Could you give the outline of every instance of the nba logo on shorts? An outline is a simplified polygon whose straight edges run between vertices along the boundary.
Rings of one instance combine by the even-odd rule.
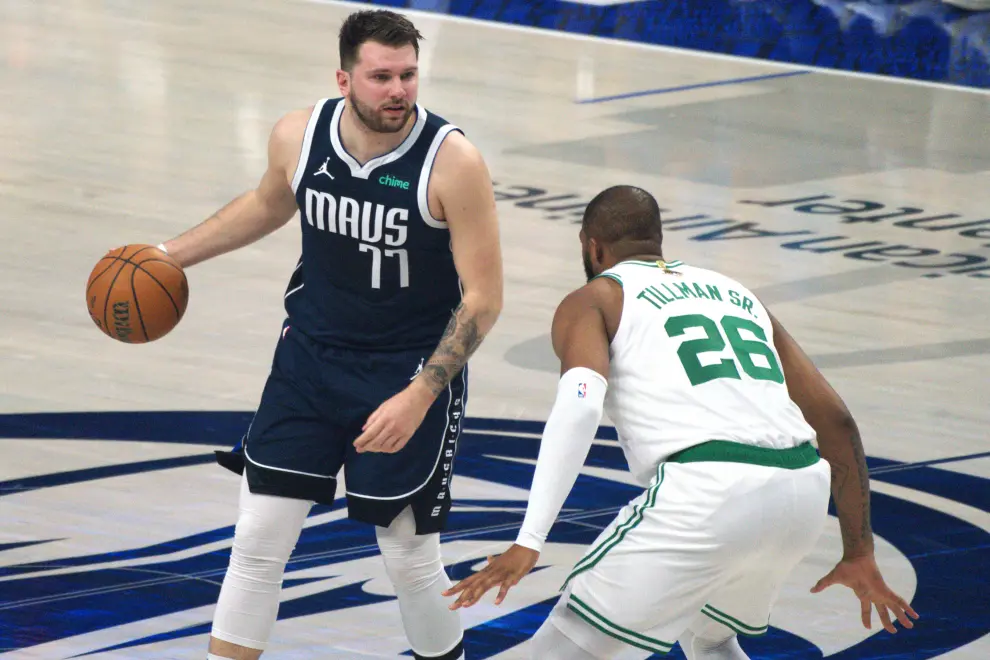
[[[577,394],[578,398],[585,398],[586,394],[586,383],[578,383],[578,390]]]

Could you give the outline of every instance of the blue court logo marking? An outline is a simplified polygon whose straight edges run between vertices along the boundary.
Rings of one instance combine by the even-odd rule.
[[[218,550],[215,545],[233,537],[233,519],[231,525],[149,546],[108,553],[70,557],[43,565],[4,562],[4,551],[59,540],[42,538],[0,544],[0,654],[215,604],[227,562],[229,545]],[[987,575],[964,570],[985,562],[990,533],[950,513],[905,499],[875,492],[872,501],[875,533],[893,545],[911,562],[918,584],[912,603],[922,616],[915,629],[892,636],[882,631],[829,657],[844,660],[881,657],[926,660],[965,645],[990,632],[990,613],[986,608]],[[0,438],[62,439],[195,444],[226,448],[243,433],[251,417],[251,412],[157,412],[53,413],[0,415]],[[347,577],[344,568],[332,588],[294,597],[291,588],[327,578],[297,578],[302,569],[331,566],[378,554],[372,528],[343,519],[307,526],[287,569],[280,620],[323,613],[330,622],[335,612],[394,599],[364,590],[367,576]],[[537,453],[542,422],[468,418],[456,462],[455,475],[528,490]],[[586,546],[639,489],[604,477],[581,475],[565,505],[565,510],[548,541]],[[908,464],[870,458],[872,478],[950,500],[983,511],[990,509],[990,490],[985,479],[946,471],[927,464]],[[443,542],[465,539],[508,544],[514,539],[525,510],[523,500],[456,500]],[[213,463],[213,453],[205,450],[187,455],[30,476],[0,483],[0,498],[38,489],[98,481],[110,477]],[[467,630],[465,642],[471,658],[488,658],[513,648],[533,635],[557,599],[555,592],[543,601],[503,615]],[[763,637],[742,641],[754,657],[822,658],[822,651],[796,634],[773,628]],[[603,427],[587,461],[588,466],[624,470],[626,465],[612,428]],[[82,654],[141,646],[209,633],[210,621],[206,621],[138,639],[121,638],[116,644]],[[453,580],[469,575],[478,558],[447,566]],[[342,500],[329,507],[315,507],[312,516],[343,507]],[[858,612],[849,610],[848,625],[857,626]],[[683,657],[677,648],[667,658]],[[131,510],[141,504],[120,503]]]

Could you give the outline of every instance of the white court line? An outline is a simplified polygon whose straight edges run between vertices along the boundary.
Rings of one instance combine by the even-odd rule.
[[[797,64],[662,45],[639,42],[630,40],[558,31],[546,28],[503,23],[493,20],[471,18],[424,10],[379,6],[345,0],[304,0],[308,3],[369,9],[373,7],[388,9],[413,17],[417,16],[450,22],[461,23],[572,40],[615,45],[637,49],[756,65],[776,70],[795,71],[803,70],[830,75],[865,79],[880,82],[921,86],[943,90],[990,96],[990,90],[945,83],[896,77],[878,74],[841,70],[811,65]]]

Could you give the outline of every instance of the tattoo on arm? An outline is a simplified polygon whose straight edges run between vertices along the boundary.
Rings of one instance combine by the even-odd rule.
[[[871,537],[870,502],[870,487],[868,470],[865,459],[865,454],[859,432],[854,426],[850,431],[851,459],[848,463],[838,460],[832,461],[832,491],[839,516],[845,554],[849,555],[858,552]],[[855,472],[855,483],[851,483],[850,475]]]
[[[860,490],[862,502],[862,513],[860,531],[860,539],[867,538],[871,533],[870,506],[870,482],[868,470],[865,458],[865,451],[858,430],[853,433],[852,441],[854,454],[856,461],[858,484]]]
[[[422,376],[434,395],[439,395],[461,370],[481,343],[483,338],[477,319],[473,313],[461,303],[455,310],[436,349],[423,370]]]

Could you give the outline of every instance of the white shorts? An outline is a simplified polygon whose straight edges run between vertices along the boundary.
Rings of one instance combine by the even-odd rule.
[[[624,507],[577,564],[566,581],[558,608],[567,607],[592,627],[616,640],[653,652],[668,653],[682,632],[709,618],[741,635],[760,635],[767,631],[770,612],[784,579],[817,542],[826,520],[830,491],[830,466],[821,458],[811,466],[792,469],[734,462],[661,463],[648,490]],[[550,621],[572,640],[592,653],[601,652],[601,634],[590,640],[587,627],[574,617],[553,617]]]

